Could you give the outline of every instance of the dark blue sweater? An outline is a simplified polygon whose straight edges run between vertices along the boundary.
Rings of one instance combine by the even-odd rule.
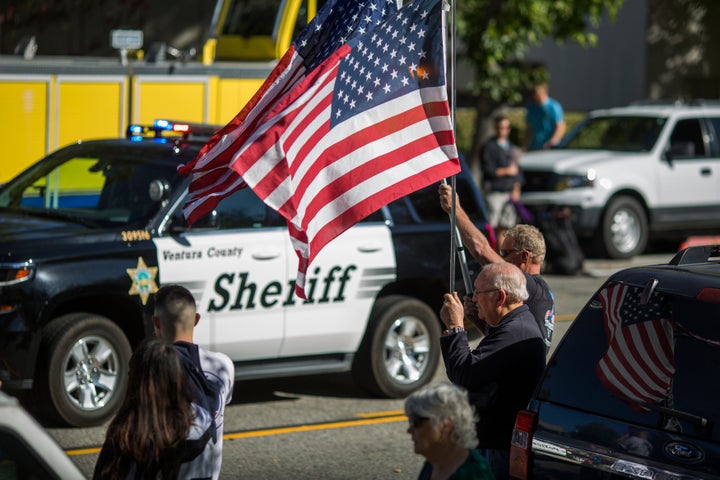
[[[469,392],[480,419],[477,425],[479,448],[487,448],[508,450],[517,412],[526,407],[532,393],[542,374],[545,364],[546,350],[542,335],[534,318],[527,306],[522,305],[505,316],[496,327],[490,327],[488,335],[483,339],[475,350],[470,351],[466,331],[441,337],[441,346],[447,374],[451,381],[466,388]]]

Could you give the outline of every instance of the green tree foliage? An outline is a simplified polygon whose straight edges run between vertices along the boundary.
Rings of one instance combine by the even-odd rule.
[[[650,99],[715,99],[720,98],[720,57],[717,52],[717,46],[720,41],[720,31],[717,27],[720,17],[720,3],[716,0],[674,0],[670,2],[662,0],[648,0],[648,18],[647,37],[648,59],[647,63],[648,95]]]
[[[523,62],[523,53],[549,36],[560,42],[572,41],[591,48],[598,41],[591,28],[597,26],[605,11],[613,19],[624,0],[463,0],[456,3],[456,27],[459,39],[465,46],[464,51],[458,54],[472,66],[476,79],[470,86],[473,96],[474,107],[477,111],[475,134],[470,155],[471,162],[477,162],[480,143],[485,138],[489,123],[489,118],[496,109],[506,104],[517,104],[535,81],[547,80],[547,72],[540,66],[534,66]]]

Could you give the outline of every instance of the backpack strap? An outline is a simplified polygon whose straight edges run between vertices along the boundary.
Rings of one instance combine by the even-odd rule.
[[[220,407],[220,400],[218,391],[210,383],[205,375],[200,362],[199,351],[199,347],[195,344],[182,341],[178,341],[173,344],[180,355],[188,375],[188,380],[186,383],[189,395],[194,402],[208,411],[212,420],[211,429],[212,439],[215,443],[217,440],[215,417]]]
[[[185,463],[194,459],[204,451],[206,444],[215,436],[215,426],[213,421],[199,438],[191,440],[187,439],[178,446],[176,452],[177,456],[181,459],[181,463]]]

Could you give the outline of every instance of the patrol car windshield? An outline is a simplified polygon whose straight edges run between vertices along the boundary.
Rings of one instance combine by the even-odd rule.
[[[55,218],[59,220],[72,221],[90,226],[144,227],[166,201],[168,196],[183,178],[176,173],[176,163],[160,161],[138,161],[138,152],[115,147],[78,145],[58,151],[32,167],[4,186],[0,192],[0,207],[14,210],[29,215]]]
[[[586,119],[570,132],[563,142],[560,148],[575,149],[609,150],[623,152],[649,152],[654,146],[666,121],[665,117],[637,116],[599,116]]]

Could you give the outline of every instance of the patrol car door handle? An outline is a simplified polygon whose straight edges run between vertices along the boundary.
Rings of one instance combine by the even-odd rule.
[[[265,260],[271,260],[279,257],[280,256],[280,252],[274,251],[259,251],[261,252],[256,252],[251,255],[253,259],[258,260],[264,261]]]
[[[707,176],[711,175],[712,171],[711,168],[707,167],[703,167],[705,168],[701,168],[700,173],[703,176]]]
[[[374,245],[370,244],[368,245],[364,245],[358,246],[358,250],[362,253],[371,253],[379,251],[382,249],[382,246],[378,244]]]

